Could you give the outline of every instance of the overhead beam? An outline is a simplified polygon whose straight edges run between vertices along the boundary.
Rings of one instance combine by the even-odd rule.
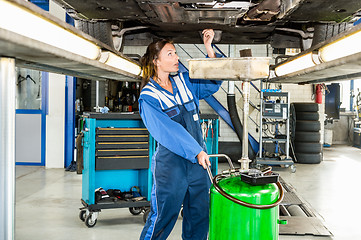
[[[123,81],[140,81],[140,76],[132,74],[124,69],[113,67],[103,63],[101,58],[95,60],[73,53],[38,40],[36,40],[20,33],[3,28],[0,26],[0,56],[6,57],[10,57],[15,59],[16,66],[29,68],[51,72],[94,80],[107,80],[107,79]],[[110,48],[96,39],[84,33],[70,25],[60,20],[29,2],[18,0],[3,1],[8,2],[21,8],[31,12],[35,16],[40,16],[44,21],[48,21],[70,32],[76,36],[91,42],[100,48],[99,58],[102,52],[112,52],[116,55],[138,66],[140,64],[132,60]],[[43,34],[42,29],[35,29],[41,34]],[[14,16],[14,18],[19,18],[19,16]],[[12,22],[12,19],[7,20]]]

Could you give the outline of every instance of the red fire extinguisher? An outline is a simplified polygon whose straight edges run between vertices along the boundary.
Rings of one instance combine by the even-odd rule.
[[[324,88],[324,84],[318,84],[316,85],[315,94],[315,102],[319,104],[322,104],[323,92]]]

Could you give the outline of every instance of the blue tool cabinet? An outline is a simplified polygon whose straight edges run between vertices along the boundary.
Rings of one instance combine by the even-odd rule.
[[[85,122],[84,127],[83,148],[82,197],[81,201],[83,206],[79,215],[80,219],[85,222],[86,226],[91,227],[95,226],[99,212],[103,209],[120,208],[128,208],[132,214],[137,215],[143,212],[143,220],[145,221],[149,212],[152,183],[151,160],[156,147],[156,143],[145,127],[141,119],[139,114],[133,114],[111,113],[106,114],[94,113],[86,113],[84,116]],[[201,123],[203,127],[203,133],[209,155],[218,153],[218,116],[213,114],[209,115],[201,115]],[[129,192],[135,185],[138,189],[141,196],[137,198],[124,200],[112,199],[105,199],[97,202],[95,198],[95,189],[102,188],[106,191],[109,189],[117,189],[123,192]],[[212,163],[212,173],[216,175],[218,166],[217,159],[211,159]]]

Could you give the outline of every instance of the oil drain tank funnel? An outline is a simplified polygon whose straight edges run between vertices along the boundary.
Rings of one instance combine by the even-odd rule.
[[[206,58],[192,59],[188,60],[189,64],[189,73],[191,78],[198,79],[224,80],[239,81],[247,80],[248,81],[267,78],[269,74],[269,65],[270,57],[242,57],[240,58]]]
[[[200,79],[226,80],[237,81],[243,81],[243,101],[244,105],[243,110],[243,116],[242,157],[239,161],[241,165],[241,170],[245,172],[249,170],[248,141],[248,130],[247,126],[249,110],[249,101],[250,85],[249,81],[268,78],[269,72],[269,62],[270,58],[266,57],[242,57],[238,58],[211,58],[193,59],[189,60],[189,73],[191,78]]]

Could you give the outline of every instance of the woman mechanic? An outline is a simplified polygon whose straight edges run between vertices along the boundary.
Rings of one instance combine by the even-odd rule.
[[[210,181],[207,174],[206,165],[211,165],[206,151],[206,147],[203,139],[199,119],[199,100],[207,97],[218,91],[222,81],[202,80],[190,79],[187,72],[178,72],[178,58],[173,42],[163,39],[150,44],[141,60],[143,75],[142,89],[139,99],[140,114],[145,125],[158,144],[152,160],[153,185],[151,196],[151,210],[141,235],[140,239],[167,239],[175,224],[183,203],[183,214],[182,239],[189,240],[207,240],[209,212],[209,193]],[[203,32],[203,40],[208,56],[212,58],[217,57],[211,45],[214,36],[214,31],[206,28]],[[169,75],[176,72],[176,75]]]

